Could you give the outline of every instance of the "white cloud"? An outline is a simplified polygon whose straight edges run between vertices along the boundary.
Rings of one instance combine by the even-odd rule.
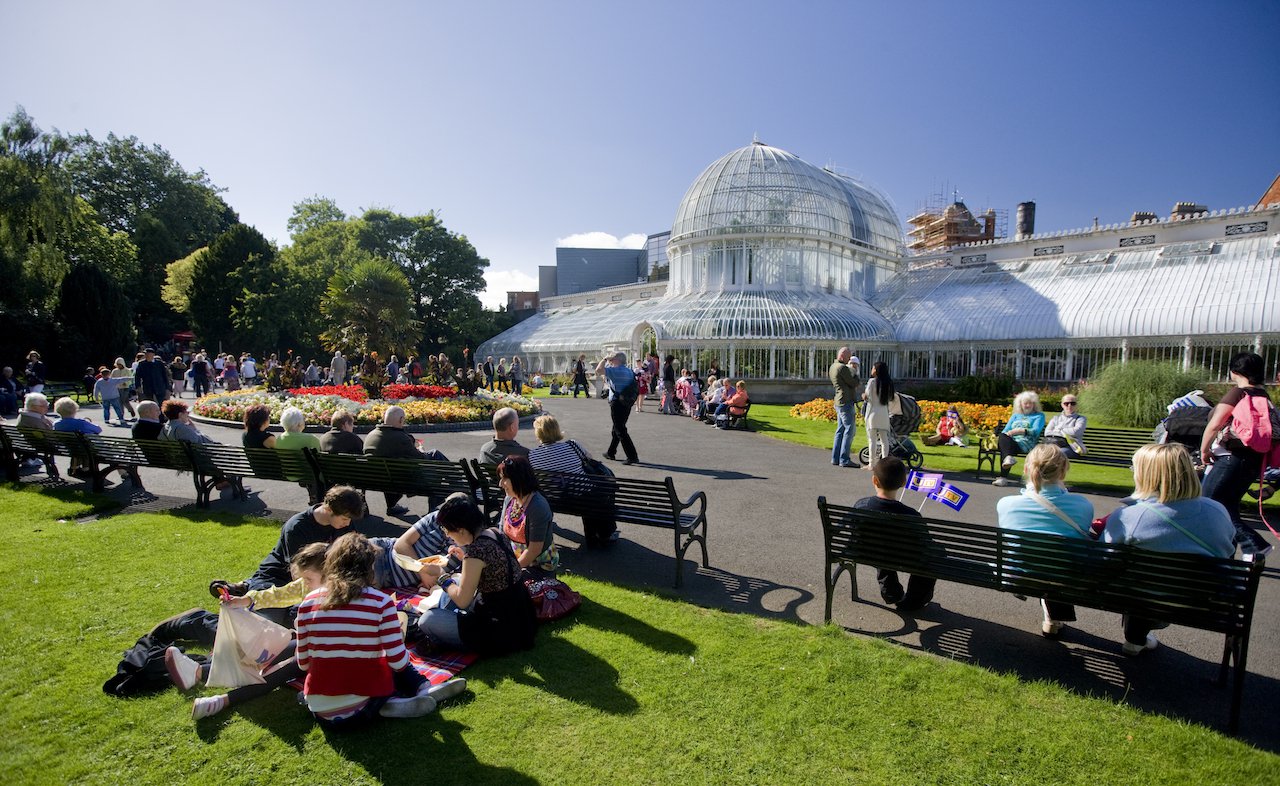
[[[507,291],[538,291],[537,279],[519,270],[508,270],[498,271],[490,269],[485,272],[486,289],[480,296],[482,304],[487,308],[495,310],[507,304]]]
[[[556,247],[602,248],[633,249],[643,248],[647,240],[647,235],[639,233],[632,233],[619,238],[609,233],[597,231],[572,234],[566,237],[557,239]]]

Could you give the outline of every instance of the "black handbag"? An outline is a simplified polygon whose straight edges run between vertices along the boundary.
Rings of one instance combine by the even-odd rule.
[[[581,461],[584,474],[600,476],[615,477],[615,473],[604,463],[596,459],[589,457],[576,441],[569,440],[569,443],[578,455]]]

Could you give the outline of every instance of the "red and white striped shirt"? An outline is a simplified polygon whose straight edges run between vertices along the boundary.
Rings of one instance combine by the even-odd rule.
[[[393,672],[410,666],[394,605],[389,596],[377,589],[366,587],[356,599],[343,606],[324,609],[321,605],[329,591],[324,587],[307,594],[297,614],[297,664],[307,673],[304,689],[305,695],[368,697],[391,696],[394,692]]]

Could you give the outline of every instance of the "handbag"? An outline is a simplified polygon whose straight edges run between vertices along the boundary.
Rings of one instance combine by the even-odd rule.
[[[537,619],[542,623],[561,619],[576,610],[581,604],[581,596],[562,581],[553,577],[526,581],[526,585],[535,607]]]
[[[207,685],[215,687],[237,687],[266,683],[260,672],[284,650],[292,640],[291,631],[245,609],[224,607],[221,611],[219,624],[211,657],[211,665]]]
[[[589,475],[615,477],[615,473],[605,464],[597,459],[590,458],[577,442],[569,439],[568,442],[577,454],[581,461],[583,472]]]

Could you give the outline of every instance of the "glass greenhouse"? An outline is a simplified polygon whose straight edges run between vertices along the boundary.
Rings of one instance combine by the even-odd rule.
[[[851,178],[810,164],[785,151],[756,142],[720,158],[697,177],[679,205],[666,249],[671,269],[668,283],[628,285],[545,299],[542,312],[479,346],[477,357],[527,356],[530,368],[562,373],[581,352],[594,359],[617,350],[674,354],[692,368],[706,368],[714,358],[731,376],[757,379],[822,380],[836,348],[848,344],[864,361],[886,359],[896,377],[949,380],[971,374],[1009,373],[1032,383],[1079,380],[1109,361],[1148,358],[1175,360],[1222,374],[1229,355],[1244,348],[1262,353],[1273,376],[1280,356],[1280,204],[975,244],[909,257],[896,213],[886,196]]]

